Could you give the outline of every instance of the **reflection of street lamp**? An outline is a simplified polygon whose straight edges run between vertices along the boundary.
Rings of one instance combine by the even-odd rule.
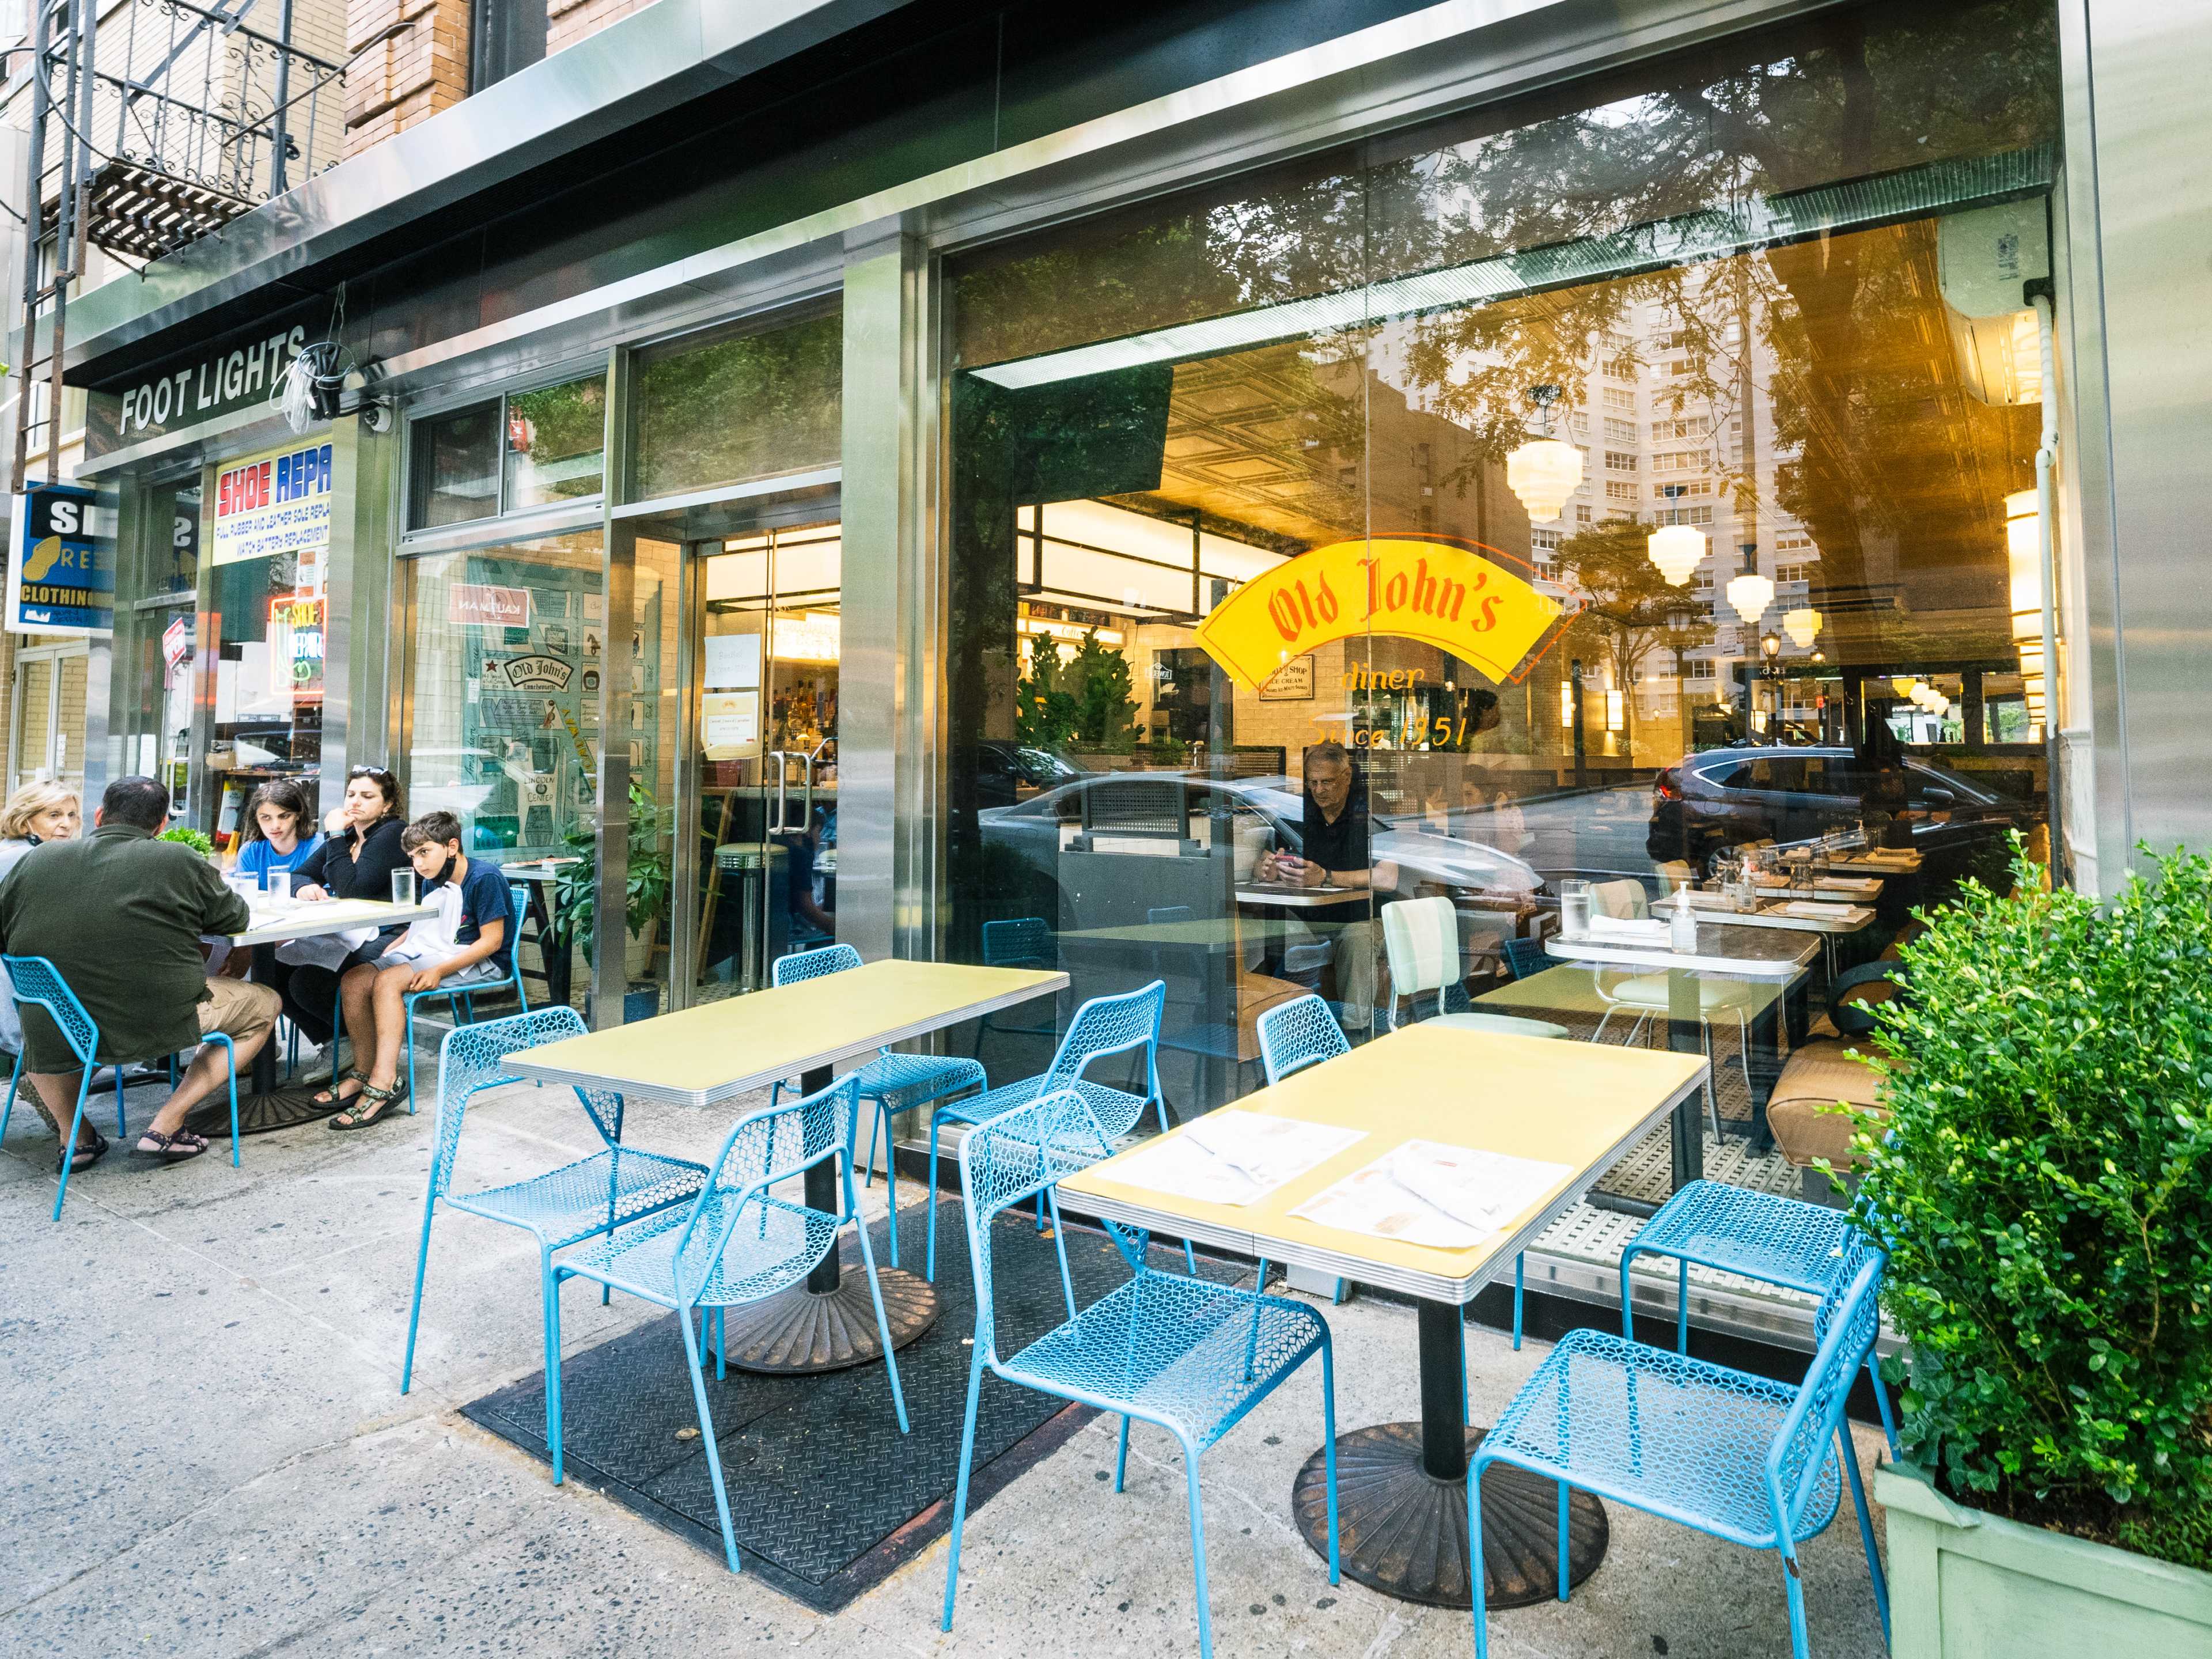
[[[1778,679],[1778,660],[1781,642],[1778,635],[1770,631],[1761,636],[1759,642],[1762,660],[1762,677],[1772,684],[1773,710],[1770,718],[1770,731],[1778,731],[1784,702]]]

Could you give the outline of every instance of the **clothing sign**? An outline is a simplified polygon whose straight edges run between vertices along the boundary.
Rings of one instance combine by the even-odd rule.
[[[1409,639],[1435,647],[1474,665],[1496,683],[1518,682],[1541,653],[1538,648],[1569,611],[1508,567],[1522,562],[1494,549],[1413,538],[1371,538],[1330,544],[1286,561],[1244,584],[1212,611],[1195,630],[1195,641],[1230,674],[1255,691],[1273,680],[1286,665],[1329,641],[1376,635]]]
[[[217,567],[248,559],[297,554],[301,586],[314,585],[330,542],[332,447],[327,441],[312,441],[250,457],[222,467],[217,476],[212,536],[212,562]]]
[[[12,632],[106,635],[112,632],[115,579],[113,530],[107,514],[95,506],[95,491],[79,485],[29,483],[16,501],[4,625]]]
[[[528,627],[532,611],[529,589],[464,583],[449,587],[448,622],[454,625]]]

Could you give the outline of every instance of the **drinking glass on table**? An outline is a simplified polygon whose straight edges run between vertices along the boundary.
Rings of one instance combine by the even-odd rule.
[[[1592,905],[1591,883],[1583,879],[1566,879],[1560,884],[1560,920],[1562,938],[1571,940],[1583,939],[1589,934]]]
[[[291,895],[292,873],[289,870],[271,869],[264,874],[265,889],[269,896],[276,899],[289,901]]]
[[[410,866],[392,870],[391,877],[391,891],[392,903],[405,906],[414,906],[417,902],[417,874]]]

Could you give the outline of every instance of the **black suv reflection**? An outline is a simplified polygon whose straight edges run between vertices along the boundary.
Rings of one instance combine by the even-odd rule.
[[[1720,749],[1697,754],[1660,773],[1654,783],[1647,852],[1656,860],[1683,859],[1699,865],[1718,848],[1764,839],[1787,843],[1860,827],[1869,778],[1863,763],[1849,747],[1775,747]],[[1914,847],[1949,864],[2035,817],[2029,805],[1938,765],[1907,757],[1905,816]]]

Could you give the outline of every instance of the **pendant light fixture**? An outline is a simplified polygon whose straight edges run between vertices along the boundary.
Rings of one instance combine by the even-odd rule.
[[[1783,618],[1784,631],[1800,649],[1810,648],[1822,625],[1820,613],[1808,607],[1799,607],[1786,612]]]
[[[1559,386],[1541,384],[1528,390],[1525,399],[1540,424],[1543,434],[1510,451],[1505,463],[1508,486],[1522,501],[1534,524],[1558,520],[1566,501],[1583,479],[1583,456],[1578,448],[1552,435],[1552,408],[1561,394]]]
[[[1726,586],[1726,597],[1746,626],[1755,626],[1764,615],[1774,595],[1774,584],[1768,577],[1753,571],[1735,576]]]
[[[1911,677],[1893,677],[1890,682],[1894,694],[1900,698],[1909,698],[1916,683]]]
[[[1708,539],[1703,532],[1685,525],[1670,525],[1656,529],[1647,538],[1647,553],[1651,563],[1658,568],[1671,586],[1685,586],[1708,554]]]

